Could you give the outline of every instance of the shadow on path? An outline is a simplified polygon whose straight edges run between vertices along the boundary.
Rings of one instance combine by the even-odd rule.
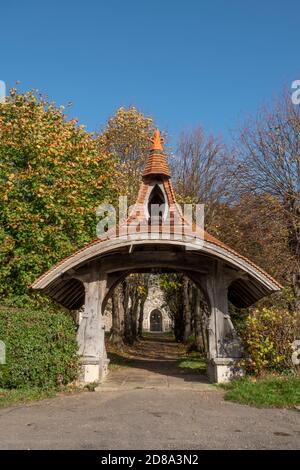
[[[155,334],[145,336],[129,350],[129,356],[124,357],[121,353],[111,352],[108,354],[112,364],[118,364],[122,366],[115,368],[112,366],[107,379],[97,388],[100,390],[113,390],[141,388],[194,388],[198,389],[202,385],[205,389],[214,388],[210,386],[204,369],[194,369],[179,367],[179,361],[185,357],[185,352],[180,344],[176,343],[173,339],[167,336]]]

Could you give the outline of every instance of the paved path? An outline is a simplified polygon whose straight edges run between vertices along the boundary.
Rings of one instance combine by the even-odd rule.
[[[137,344],[132,351],[131,359],[128,367],[115,370],[108,376],[104,383],[97,387],[97,391],[121,391],[137,389],[165,389],[180,390],[215,391],[216,389],[213,385],[209,384],[205,373],[200,374],[199,372],[178,367],[178,359],[182,353],[179,345],[166,336],[153,335],[152,337],[148,337]]]
[[[0,411],[0,449],[9,449],[171,449],[300,449],[300,412],[293,410],[258,409],[223,401],[223,393],[206,384],[204,376],[199,378],[194,374],[182,374],[177,369],[175,360],[178,350],[176,345],[153,344],[149,341],[140,346],[140,358],[136,357],[130,367],[114,371],[101,392],[85,392],[70,396],[62,396],[28,405],[4,409]],[[145,381],[145,377],[151,378],[151,389]],[[109,391],[108,383],[112,387],[115,391]],[[148,354],[147,358],[142,354]]]

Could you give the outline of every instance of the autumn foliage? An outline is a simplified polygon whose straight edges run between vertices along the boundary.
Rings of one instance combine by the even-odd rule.
[[[107,123],[100,134],[96,137],[100,151],[110,155],[116,167],[116,172],[115,174],[119,195],[127,195],[129,204],[134,204],[135,202],[140,183],[142,172],[149,152],[150,138],[153,134],[154,130],[153,118],[144,116],[145,115],[132,106],[128,108],[119,108],[113,116],[109,118]]]
[[[13,88],[6,102],[0,106],[0,265],[0,299],[21,295],[27,292],[29,285],[36,277],[95,236],[95,209],[106,197],[112,200],[114,193],[111,177],[114,173],[114,164],[109,156],[100,151],[95,138],[74,120],[68,120],[62,108],[31,92],[19,95]]]

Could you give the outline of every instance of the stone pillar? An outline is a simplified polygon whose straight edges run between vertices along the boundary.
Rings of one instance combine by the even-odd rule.
[[[78,351],[81,358],[81,381],[86,383],[99,382],[104,378],[108,370],[108,361],[105,346],[105,331],[104,320],[102,314],[102,303],[106,292],[107,280],[106,276],[94,271],[89,275],[89,279],[84,281],[85,293],[85,301],[84,310],[77,334],[78,347]]]
[[[208,297],[210,302],[211,312],[209,320],[208,334],[209,340],[209,350],[207,371],[210,381],[218,383],[226,382],[235,377],[242,376],[243,372],[239,364],[243,356],[243,350],[241,342],[236,333],[228,312],[228,288],[232,279],[226,272],[219,261],[215,267],[214,272],[206,277],[206,288]]]

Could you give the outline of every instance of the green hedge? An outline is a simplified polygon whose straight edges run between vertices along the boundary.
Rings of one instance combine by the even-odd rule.
[[[13,309],[0,310],[0,340],[5,341],[6,351],[6,364],[0,366],[0,387],[7,388],[19,388],[31,386],[40,387],[57,387],[68,383],[76,379],[78,371],[78,360],[75,336],[75,326],[72,318],[62,311],[53,312],[46,310]]]

